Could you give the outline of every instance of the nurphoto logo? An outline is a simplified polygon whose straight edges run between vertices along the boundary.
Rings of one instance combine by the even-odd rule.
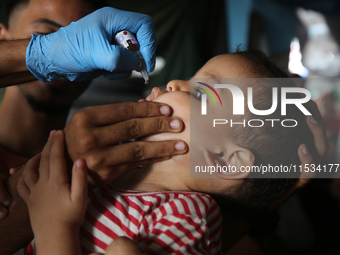
[[[287,105],[290,104],[294,105],[300,109],[303,114],[308,115],[312,114],[302,105],[311,99],[311,92],[304,88],[288,87],[285,88],[281,88],[281,115],[285,116],[287,112],[286,109]],[[245,100],[243,92],[239,87],[234,85],[228,84],[215,84],[214,87],[211,86],[202,82],[196,82],[207,87],[215,93],[219,100],[222,107],[222,102],[220,97],[215,88],[220,89],[228,89],[232,93],[233,101],[233,115],[244,115],[244,104]],[[278,88],[273,86],[272,91],[272,105],[270,109],[262,110],[255,109],[253,102],[253,90],[252,86],[247,88],[248,95],[247,100],[247,104],[250,111],[255,115],[264,116],[272,114],[277,108],[278,104]],[[202,115],[207,115],[207,98],[204,93],[201,98],[201,111]],[[291,93],[299,93],[305,96],[304,98],[292,98],[290,99],[286,97]],[[197,89],[199,89],[207,93],[212,99],[216,106],[216,101],[214,97],[211,92],[206,89],[198,87]]]

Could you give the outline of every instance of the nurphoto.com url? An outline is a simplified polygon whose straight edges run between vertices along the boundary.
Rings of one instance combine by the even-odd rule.
[[[242,172],[251,173],[249,172],[255,173],[259,173],[264,175],[270,173],[319,173],[340,173],[339,166],[340,164],[310,164],[298,165],[294,164],[286,165],[272,165],[268,164],[266,165],[260,164],[262,165],[248,166],[241,166],[239,169],[235,166],[228,165],[222,166],[217,164],[214,166],[195,166],[195,173],[207,173],[211,174],[218,173],[237,173]]]

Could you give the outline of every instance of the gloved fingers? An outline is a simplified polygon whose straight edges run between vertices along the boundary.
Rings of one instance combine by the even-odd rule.
[[[73,81],[78,82],[82,82],[94,79],[106,73],[106,71],[104,70],[94,70],[96,71],[89,72],[85,73],[87,72],[80,73],[82,74],[80,76],[79,73],[69,73],[64,76],[69,80],[73,82]]]
[[[131,71],[115,72],[111,72],[103,70],[98,70],[87,73],[83,73],[83,75],[77,78],[76,79],[77,82],[82,82],[87,80],[91,80],[96,78],[102,75],[107,79],[112,80],[114,80],[128,78],[131,76]],[[72,81],[76,80],[75,79],[71,79],[76,76],[74,75],[70,74],[69,78],[68,76],[67,78]]]
[[[80,77],[78,73],[70,73],[65,76],[70,81],[82,82],[87,80],[91,80],[98,77],[102,75],[106,78],[111,80],[127,78],[131,76],[131,71],[135,69],[139,66],[139,62],[135,54],[124,48],[116,45],[111,45],[110,52],[107,52],[105,59],[101,57],[101,63],[98,65],[101,65],[103,69],[97,70],[91,72],[83,73]]]
[[[140,45],[140,51],[145,61],[146,65],[147,72],[149,73],[153,71],[155,67],[156,55],[155,50],[156,52],[156,35],[153,21],[152,19],[150,20],[152,21],[143,23],[140,28],[137,32],[136,35],[138,41]]]
[[[139,50],[141,53],[145,61],[146,65],[146,71],[149,73],[153,71],[155,67],[156,56],[155,52],[156,48],[156,36],[155,27],[154,23],[153,18],[147,15],[141,15],[141,17],[136,21],[134,25],[131,29],[130,32],[136,34],[136,38],[140,45],[140,49]]]
[[[105,61],[105,63],[103,63],[103,69],[110,72],[114,71],[116,72],[127,71],[131,71],[139,67],[139,61],[135,54],[128,50],[120,46],[116,45],[111,45],[111,50],[107,55]]]

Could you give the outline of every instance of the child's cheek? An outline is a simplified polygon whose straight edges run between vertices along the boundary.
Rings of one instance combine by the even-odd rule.
[[[189,151],[185,154],[177,155],[172,157],[172,159],[175,161],[176,165],[182,166],[180,167],[183,169],[187,169],[188,174],[190,174],[190,153]]]

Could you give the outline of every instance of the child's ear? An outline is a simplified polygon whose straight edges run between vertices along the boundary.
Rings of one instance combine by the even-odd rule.
[[[233,174],[232,178],[237,178],[241,179],[245,178],[249,175],[250,171],[244,171],[250,168],[254,165],[255,159],[253,152],[248,149],[238,145],[234,145],[229,149],[230,153],[227,155],[227,162],[232,168],[237,170],[237,172]]]
[[[11,35],[7,27],[2,23],[0,23],[0,40],[7,40],[11,38]]]
[[[233,145],[226,149],[226,152],[214,153],[206,151],[205,155],[208,165],[213,166],[220,166],[223,171],[216,172],[215,175],[216,177],[223,178],[242,179],[246,177],[250,174],[250,171],[246,171],[246,169],[254,165],[255,157],[253,153],[248,149],[238,145]]]

